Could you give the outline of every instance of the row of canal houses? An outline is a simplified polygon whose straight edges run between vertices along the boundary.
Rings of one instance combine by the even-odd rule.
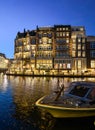
[[[84,26],[80,26],[62,25],[55,25],[53,26],[43,27],[39,27],[37,26],[35,30],[25,30],[25,28],[23,32],[18,32],[15,39],[14,44],[14,58],[11,62],[8,69],[7,74],[28,75],[60,75],[81,74],[89,74],[95,75],[95,36],[88,36],[86,35],[86,31]]]

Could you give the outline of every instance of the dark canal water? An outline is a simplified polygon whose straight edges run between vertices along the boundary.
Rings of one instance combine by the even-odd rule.
[[[93,120],[95,120],[94,118],[78,119],[56,119],[47,114],[45,114],[38,109],[35,105],[35,101],[44,95],[48,94],[54,90],[57,86],[57,84],[58,78],[40,77],[27,77],[11,76],[1,75],[0,73],[0,130],[95,130],[94,124]],[[86,78],[82,79],[76,78],[59,78],[59,83],[64,83],[65,85],[65,87],[67,87],[71,81],[82,80],[86,80],[95,81],[95,78]]]

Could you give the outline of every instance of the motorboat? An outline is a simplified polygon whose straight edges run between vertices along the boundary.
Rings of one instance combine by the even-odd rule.
[[[36,106],[39,108],[44,110],[49,113],[54,117],[59,118],[82,117],[90,117],[95,116],[95,83],[93,82],[81,81],[77,81],[75,82],[71,82],[67,90],[64,90],[65,87],[63,83],[59,88],[59,90],[55,90],[54,92],[49,95],[42,97],[36,101]]]

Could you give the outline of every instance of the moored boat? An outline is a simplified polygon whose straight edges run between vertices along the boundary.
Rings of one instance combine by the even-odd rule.
[[[36,103],[36,107],[37,106],[42,109],[46,110],[48,112],[54,117],[59,118],[82,117],[86,117],[95,116],[95,83],[82,81],[78,81],[76,82],[72,82],[70,85],[68,90],[66,91],[64,91],[64,86],[61,86],[60,91],[55,91],[51,94],[43,97],[39,99]]]

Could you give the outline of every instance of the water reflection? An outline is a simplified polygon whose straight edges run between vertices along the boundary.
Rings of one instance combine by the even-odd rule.
[[[62,129],[66,130],[82,129],[89,129],[90,126],[87,126],[87,123],[85,123],[85,126],[78,120],[76,124],[75,123],[76,120],[64,119],[66,120],[60,119],[56,119],[52,117],[49,113],[45,113],[45,112],[38,109],[35,105],[36,100],[37,100],[41,97],[52,92],[52,91],[58,87],[58,84],[64,83],[66,89],[70,83],[70,82],[80,80],[86,81],[90,80],[91,81],[95,81],[95,79],[93,78],[82,78],[84,79],[78,78],[61,78],[41,77],[29,77],[9,76],[1,76],[0,79],[0,103],[2,107],[0,107],[0,113],[1,113],[3,114],[0,114],[4,116],[0,117],[0,122],[2,122],[0,125],[0,130],[1,128],[4,130],[5,128],[5,130],[9,128],[9,130],[64,130]],[[92,120],[90,119],[87,121],[89,122]],[[6,92],[3,94],[2,96],[2,92]],[[93,123],[91,127],[94,127]],[[70,122],[74,121],[73,122],[73,123]],[[2,127],[1,125],[2,123]]]
[[[7,89],[8,82],[7,77],[6,75],[0,75],[0,90],[3,92],[5,92]]]

